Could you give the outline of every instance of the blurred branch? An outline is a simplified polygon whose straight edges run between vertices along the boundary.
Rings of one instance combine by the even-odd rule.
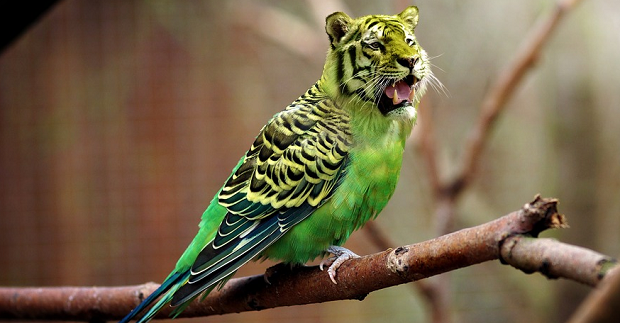
[[[237,18],[235,22],[236,24],[252,30],[263,38],[268,40],[295,54],[309,62],[321,65],[324,60],[327,46],[327,37],[322,28],[319,29],[305,22],[298,17],[283,10],[272,6],[258,4],[254,2],[245,1],[242,5],[234,7],[235,12],[232,16]],[[286,25],[286,29],[281,27]],[[325,23],[321,22],[321,26]]]
[[[434,124],[432,121],[432,114],[430,110],[431,106],[429,102],[430,98],[427,98],[420,103],[418,114],[419,139],[418,144],[422,157],[425,161],[427,172],[433,198],[436,202],[438,200],[442,190],[442,184],[440,178],[436,157],[436,151],[437,143],[435,137]]]
[[[436,292],[437,289],[429,282],[420,280],[410,286],[422,294],[424,298],[429,304],[431,312],[431,317],[433,317],[436,322],[442,322],[443,317],[448,314],[438,310],[442,307],[436,305],[440,301]],[[380,249],[385,250],[389,249],[396,245],[390,238],[386,236],[375,221],[370,221],[365,224],[364,228],[366,235],[370,242]]]
[[[533,202],[525,204],[523,208],[486,224],[452,233],[432,240],[388,250],[346,262],[338,269],[337,284],[333,284],[328,276],[316,267],[296,267],[292,269],[287,265],[280,264],[268,269],[269,283],[260,275],[230,280],[221,290],[212,292],[204,301],[196,300],[180,316],[185,317],[205,316],[348,299],[364,299],[369,292],[408,282],[422,279],[445,272],[499,258],[521,267],[521,257],[541,254],[534,243],[507,242],[522,235],[535,236],[540,232],[549,228],[563,227],[565,223],[564,217],[557,213],[556,200],[537,197]],[[158,286],[152,283],[138,286],[94,288],[65,287],[51,288],[0,288],[0,319],[46,319],[92,321],[120,319]],[[589,260],[581,263],[577,280],[595,286],[607,273],[601,270],[601,264],[613,263],[610,258],[582,248],[576,248],[549,240],[546,246],[556,254],[572,253],[576,257]],[[559,277],[576,263],[557,256],[550,267],[539,267],[544,275],[553,272],[554,278]],[[157,316],[164,319],[172,308],[167,308]],[[542,263],[547,263],[547,259],[536,259]],[[529,272],[532,267],[520,268]],[[572,274],[565,278],[576,279]],[[614,266],[606,266],[607,271]]]
[[[347,6],[345,2],[341,0],[323,1],[310,0],[306,0],[306,3],[310,9],[311,17],[313,20],[315,25],[321,27],[325,26],[325,21],[326,17],[332,13],[340,11],[341,12],[350,13],[351,15],[352,10]]]
[[[313,64],[322,65],[324,61],[328,41],[324,30],[325,20],[328,15],[336,11],[351,12],[344,1],[339,0],[325,1],[315,1],[307,0],[308,12],[312,21],[311,23],[305,22],[301,17],[287,12],[275,6],[248,1],[240,1],[240,4],[234,7],[235,12],[232,16],[237,18],[235,24],[250,29],[262,37],[276,44]]]
[[[522,43],[512,63],[506,66],[483,99],[479,119],[468,137],[464,152],[461,158],[461,169],[454,179],[445,183],[441,181],[436,159],[436,143],[430,114],[420,108],[421,116],[421,132],[420,149],[426,165],[435,203],[435,219],[436,229],[439,235],[445,234],[451,231],[456,217],[456,202],[461,193],[469,186],[476,174],[483,150],[488,139],[492,128],[499,115],[520,84],[526,72],[533,68],[543,48],[561,20],[581,0],[559,0],[551,14],[540,19]],[[439,282],[429,284],[424,292],[433,308],[431,313],[444,313],[449,311],[448,296],[450,291],[447,282]],[[446,316],[433,316],[433,322],[440,323],[450,322]],[[428,298],[430,294],[434,298]]]
[[[439,234],[445,234],[451,230],[455,215],[454,205],[458,197],[469,185],[476,174],[483,150],[488,139],[493,125],[522,80],[526,72],[533,68],[544,46],[549,40],[551,35],[568,12],[578,4],[581,0],[559,0],[550,15],[542,17],[522,43],[512,63],[506,66],[483,99],[479,118],[469,135],[464,152],[461,159],[462,165],[460,170],[453,180],[441,184],[439,172],[435,159],[436,144],[433,133],[432,122],[424,121],[422,129],[421,151],[426,162],[437,205],[436,210],[436,219]]]
[[[608,273],[599,285],[597,289],[593,290],[569,320],[568,323],[613,323],[618,321],[618,310],[620,307],[620,270],[614,269]]]
[[[548,41],[561,20],[581,0],[562,0],[557,3],[553,12],[547,17],[542,18],[536,25],[521,45],[512,63],[507,66],[499,75],[498,80],[493,84],[483,100],[480,116],[477,123],[470,133],[462,159],[463,164],[459,175],[444,187],[444,192],[452,198],[458,196],[474,177],[479,163],[482,150],[489,137],[490,131],[498,116],[514,93],[527,71],[533,68],[539,57],[543,47]]]

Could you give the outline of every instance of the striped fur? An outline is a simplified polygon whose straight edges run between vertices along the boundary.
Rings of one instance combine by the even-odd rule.
[[[353,19],[343,13],[335,13],[326,18],[326,29],[330,44],[323,74],[319,81],[283,111],[277,114],[263,127],[248,151],[241,159],[228,180],[203,214],[199,232],[178,262],[175,269],[157,290],[120,322],[126,323],[151,306],[139,322],[149,321],[166,303],[176,307],[172,314],[176,316],[202,293],[203,297],[216,287],[221,286],[246,262],[260,258],[270,258],[290,263],[302,263],[324,254],[327,246],[343,244],[351,233],[380,212],[393,193],[399,174],[404,143],[412,128],[416,117],[415,110],[428,82],[433,79],[426,53],[417,43],[414,33],[418,12],[417,7],[409,7],[397,16],[369,16]]]

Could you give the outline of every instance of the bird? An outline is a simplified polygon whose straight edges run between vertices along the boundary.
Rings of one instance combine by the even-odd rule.
[[[137,318],[140,323],[150,321],[167,303],[174,307],[171,316],[177,317],[199,294],[205,296],[215,288],[220,287],[242,266],[251,260],[270,259],[291,264],[302,264],[328,254],[335,255],[321,262],[321,269],[328,265],[327,274],[337,284],[337,268],[346,261],[359,256],[342,246],[353,232],[378,215],[392,196],[399,178],[406,141],[415,125],[419,103],[429,84],[435,87],[439,82],[431,71],[429,57],[418,42],[414,31],[418,21],[418,7],[410,6],[397,15],[371,15],[353,18],[340,11],[327,16],[325,27],[329,44],[322,76],[306,92],[267,122],[202,215],[198,232],[163,283],[120,322],[125,323]],[[148,308],[147,312],[138,319],[138,314]]]

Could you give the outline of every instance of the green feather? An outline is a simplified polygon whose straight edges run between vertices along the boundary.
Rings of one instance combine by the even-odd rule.
[[[268,258],[289,263],[304,263],[324,254],[329,246],[343,244],[354,231],[381,212],[394,192],[399,176],[405,143],[415,122],[416,109],[428,83],[435,79],[430,70],[428,56],[415,40],[414,29],[418,21],[417,8],[409,7],[397,16],[369,16],[353,19],[343,13],[331,14],[326,21],[326,30],[329,37],[330,47],[322,76],[318,82],[283,111],[275,115],[262,129],[249,149],[203,214],[198,234],[178,261],[175,269],[158,290],[121,321],[126,322],[161,297],[139,321],[149,321],[167,302],[176,307],[171,315],[176,317],[202,292],[204,297],[215,288],[220,288],[239,268],[250,260]]]

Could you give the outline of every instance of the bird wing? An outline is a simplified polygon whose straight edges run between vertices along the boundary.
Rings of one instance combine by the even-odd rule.
[[[204,247],[193,264],[188,282],[175,293],[171,305],[179,305],[195,297],[201,292],[228,277],[241,266],[257,256],[292,227],[309,216],[329,198],[341,181],[346,168],[348,152],[352,144],[348,114],[323,101],[293,103],[288,109],[276,114],[262,130],[245,156],[243,161],[221,190],[218,202],[229,210],[219,227],[215,238]]]

